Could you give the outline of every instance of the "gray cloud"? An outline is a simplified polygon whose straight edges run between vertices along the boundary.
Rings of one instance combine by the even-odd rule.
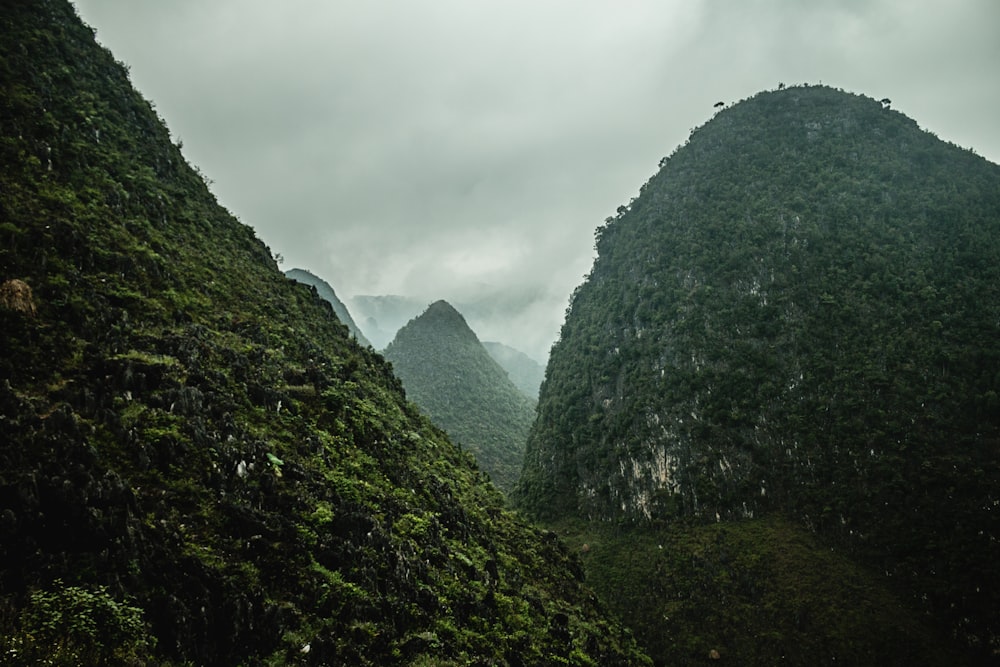
[[[327,279],[343,296],[388,293],[462,301],[493,293],[509,305],[502,317],[472,323],[482,338],[499,339],[542,359],[558,332],[569,295],[591,266],[594,230],[654,172],[657,162],[710,117],[715,101],[733,102],[779,83],[820,82],[883,98],[943,138],[974,149],[995,162],[1000,158],[1000,130],[994,120],[1000,94],[995,68],[1000,61],[1000,3],[988,0],[753,1],[652,2],[416,0],[412,2],[297,0],[286,2],[77,0],[78,11],[119,59],[130,64],[134,83],[155,104],[192,161],[214,180],[215,194],[292,266],[306,267]]]

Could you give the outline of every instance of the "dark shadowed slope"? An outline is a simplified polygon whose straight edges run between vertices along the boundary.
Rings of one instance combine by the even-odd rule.
[[[557,539],[529,527],[505,510],[501,496],[450,441],[407,403],[388,363],[351,339],[326,302],[282,276],[265,245],[216,203],[198,174],[188,166],[149,104],[131,88],[124,68],[97,44],[66,1],[6,2],[0,17],[0,646],[4,661],[20,664],[186,664],[460,665],[646,664],[626,634],[596,609],[576,563]]]
[[[1000,167],[920,130],[914,121],[875,100],[816,85],[763,93],[720,112],[665,161],[633,201],[597,231],[598,259],[576,294],[548,367],[517,496],[522,506],[551,521],[572,517],[649,526],[744,520],[778,513],[880,575],[911,606],[972,652],[991,659],[1000,625],[1000,243]],[[896,661],[913,654],[894,644],[884,648]],[[885,626],[874,625],[868,638],[876,643]],[[797,625],[789,597],[789,628]]]

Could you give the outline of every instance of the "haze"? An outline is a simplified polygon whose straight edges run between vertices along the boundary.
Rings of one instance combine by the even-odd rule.
[[[1000,61],[1000,3],[990,0],[742,1],[621,2],[416,0],[406,2],[293,0],[289,2],[77,0],[78,12],[116,57],[130,66],[133,83],[158,108],[190,161],[210,177],[216,197],[284,258],[283,268],[305,267],[330,282],[342,299],[364,294],[393,294],[459,303],[493,298],[500,305],[489,318],[469,321],[482,340],[500,340],[544,362],[562,322],[570,294],[591,267],[594,229],[637,193],[661,160],[711,116],[715,102],[732,103],[778,84],[821,83],[883,99],[944,139],[972,149],[996,163],[1000,157],[1000,79],[995,71]]]

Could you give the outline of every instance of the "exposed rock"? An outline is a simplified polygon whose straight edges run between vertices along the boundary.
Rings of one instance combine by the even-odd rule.
[[[31,288],[26,282],[18,279],[9,279],[0,284],[0,308],[4,308],[23,313],[30,317],[36,317],[37,310]]]

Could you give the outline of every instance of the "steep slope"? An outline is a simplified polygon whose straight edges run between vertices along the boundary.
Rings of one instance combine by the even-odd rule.
[[[588,279],[577,289],[547,370],[516,499],[526,509],[549,520],[572,517],[653,525],[685,517],[709,521],[748,519],[777,511],[873,569],[962,644],[989,658],[1000,630],[1000,408],[1000,167],[920,130],[915,122],[878,101],[816,85],[763,93],[721,112],[669,157],[632,202],[597,231],[597,258]]]
[[[12,664],[198,664],[449,665],[648,664],[627,635],[597,611],[576,563],[555,536],[532,529],[505,509],[502,498],[460,450],[406,402],[387,362],[350,339],[326,302],[282,276],[265,245],[217,204],[196,172],[189,167],[152,109],[130,86],[127,75],[63,0],[7,3],[0,15],[0,450],[0,655]]]
[[[523,462],[524,445],[534,416],[534,404],[514,386],[503,369],[493,360],[460,314],[444,300],[429,305],[426,311],[399,330],[394,341],[385,349],[385,357],[391,362],[408,395],[437,425],[446,430],[452,439],[471,451],[482,468],[502,490],[512,490]]]
[[[483,345],[492,358],[507,372],[509,378],[520,391],[533,400],[537,400],[539,388],[544,378],[544,367],[536,361],[520,351],[502,343],[483,341]]]
[[[294,268],[284,272],[288,278],[315,288],[319,296],[330,303],[336,316],[348,329],[360,345],[367,347],[372,345],[357,326],[343,302],[339,299],[334,290],[325,280],[303,269]]]

